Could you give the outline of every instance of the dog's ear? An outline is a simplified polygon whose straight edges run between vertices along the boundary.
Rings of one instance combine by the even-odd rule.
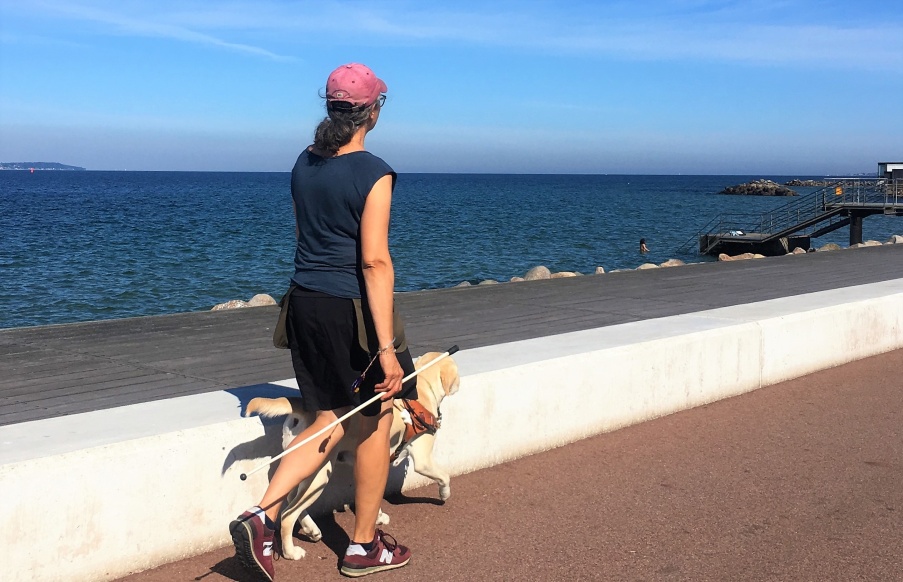
[[[453,394],[459,389],[459,377],[457,364],[451,357],[447,357],[436,365],[440,368],[440,382],[447,396]]]
[[[440,355],[438,352],[427,352],[420,356],[414,363],[415,369],[419,369]]]

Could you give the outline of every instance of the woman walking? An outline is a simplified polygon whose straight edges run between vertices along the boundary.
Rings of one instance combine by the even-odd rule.
[[[344,575],[359,576],[403,566],[411,559],[411,552],[375,526],[389,471],[389,437],[392,420],[392,399],[402,391],[402,378],[415,370],[409,351],[397,352],[393,322],[394,271],[388,245],[391,199],[397,174],[384,161],[365,150],[365,137],[376,125],[385,100],[386,84],[363,64],[348,64],[335,69],[328,78],[325,95],[327,116],[316,129],[314,143],[300,154],[292,172],[291,187],[296,223],[295,271],[289,296],[287,330],[294,369],[306,410],[315,412],[316,420],[291,443],[300,442],[379,392],[383,397],[357,415],[282,459],[259,505],[249,509],[229,525],[239,560],[261,580],[274,580],[272,556],[277,517],[287,495],[301,482],[321,467],[354,421],[360,424],[355,459],[355,527],[340,570]],[[368,348],[358,341],[360,314],[376,336]],[[363,312],[356,312],[355,299]]]

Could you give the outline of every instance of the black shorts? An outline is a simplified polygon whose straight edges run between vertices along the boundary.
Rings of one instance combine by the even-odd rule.
[[[291,294],[286,327],[293,366],[302,397],[304,409],[309,411],[330,410],[351,406],[355,407],[375,396],[374,386],[385,379],[378,358],[367,372],[356,393],[351,387],[373,358],[358,342],[357,320],[353,300],[299,287]],[[410,351],[397,352],[397,357],[406,377],[415,370]],[[397,397],[416,399],[416,377],[405,384]],[[380,412],[381,402],[377,401],[362,410],[363,416],[375,416]]]

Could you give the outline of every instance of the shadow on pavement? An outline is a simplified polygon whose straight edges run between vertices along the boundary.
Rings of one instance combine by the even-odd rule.
[[[428,504],[440,506],[445,504],[445,502],[437,498],[420,496],[415,497],[407,496],[402,493],[394,493],[385,496],[385,500],[389,503],[393,505],[422,504]]]
[[[215,574],[237,582],[254,582],[255,578],[245,570],[235,556],[224,559],[210,567],[208,572],[194,578],[195,581],[203,581],[212,574]]]

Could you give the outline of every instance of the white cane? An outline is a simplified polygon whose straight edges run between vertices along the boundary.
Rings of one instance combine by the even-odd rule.
[[[280,454],[261,464],[247,473],[241,473],[240,478],[243,482],[249,476],[267,467],[274,462],[320,436],[368,406],[380,399],[383,394],[378,392],[371,398],[358,406],[320,430],[285,450]],[[441,360],[457,352],[459,348],[456,344],[423,366],[402,379],[402,385]]]

